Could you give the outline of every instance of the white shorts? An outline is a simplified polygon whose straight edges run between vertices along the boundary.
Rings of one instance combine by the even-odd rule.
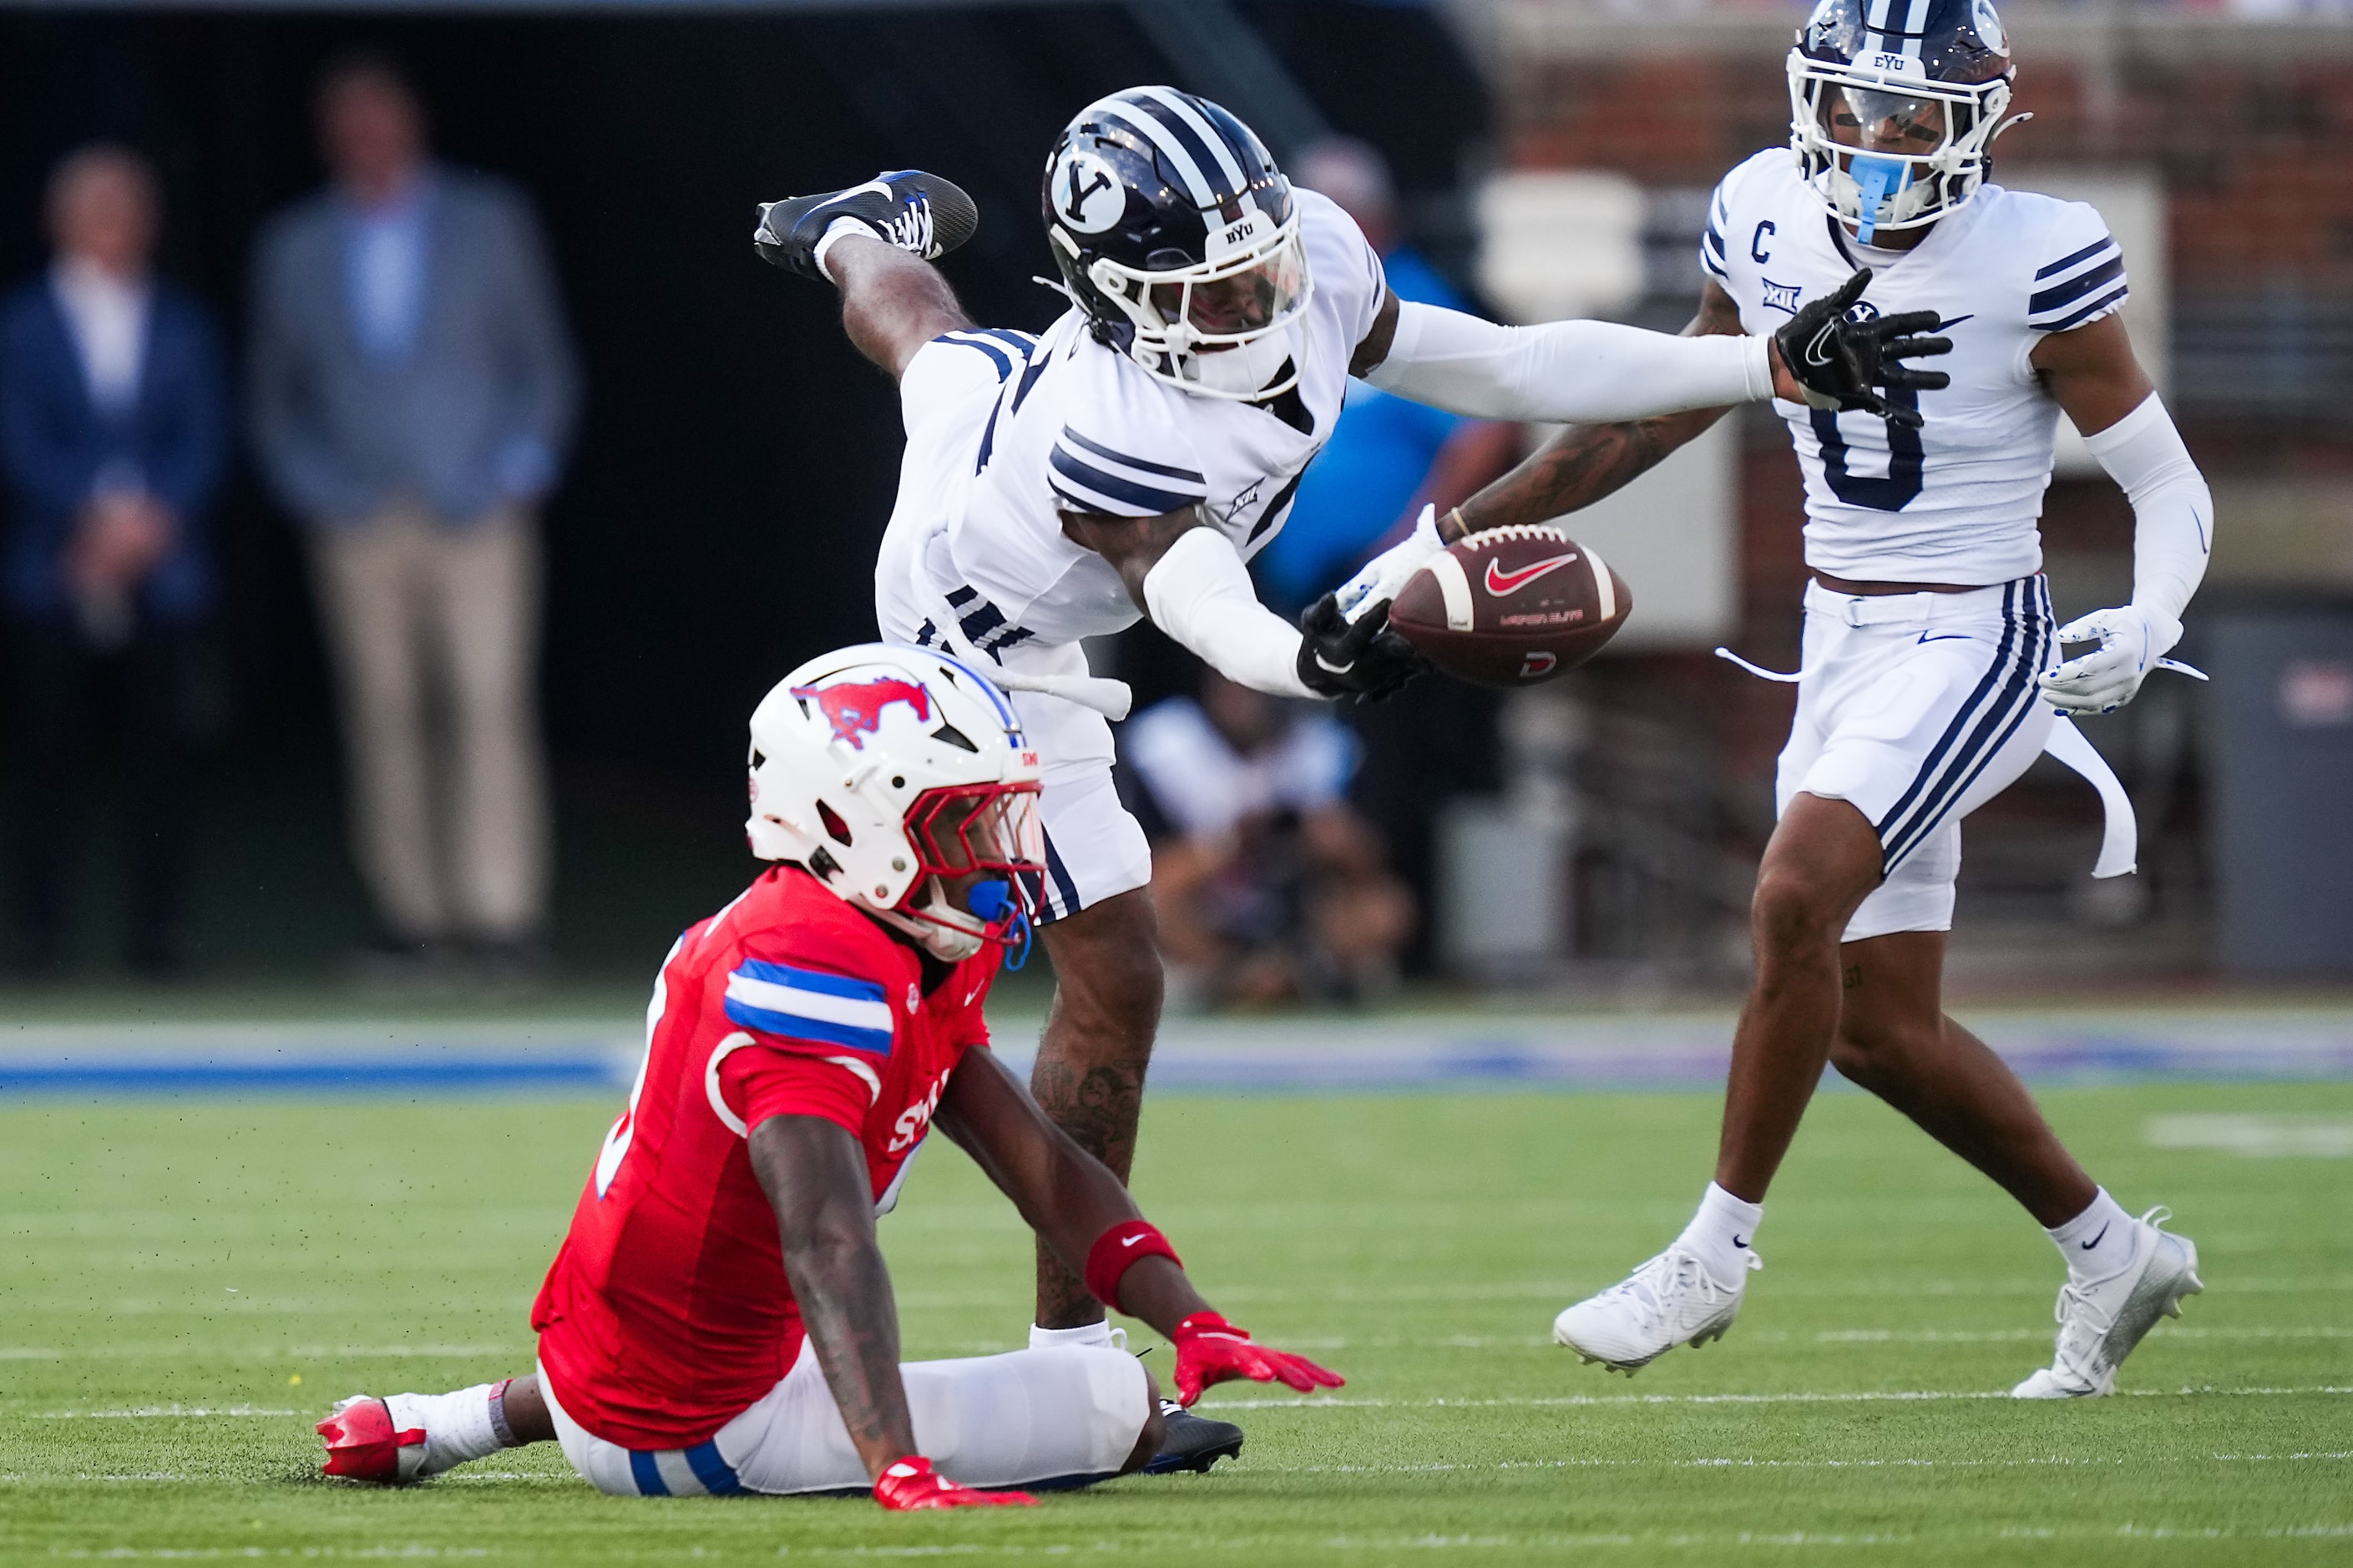
[[[1886,879],[1857,909],[1842,938],[1851,942],[1898,931],[1950,930],[1960,854],[1960,820],[2018,779],[2045,747],[2055,714],[2040,698],[2035,677],[2052,662],[2053,622],[2046,583],[2039,574],[1967,593],[1850,597],[1810,582],[1805,595],[1804,650],[1796,716],[1777,772],[1778,809],[1784,812],[1799,792],[1850,802],[1872,822],[1882,842]]]
[[[1116,1475],[1134,1451],[1151,1410],[1149,1382],[1138,1359],[1109,1347],[1061,1347],[902,1365],[918,1451],[955,1481],[981,1488],[1079,1486]],[[871,1488],[811,1345],[807,1342],[787,1377],[701,1446],[681,1450],[633,1451],[586,1432],[567,1415],[543,1365],[538,1376],[564,1454],[578,1474],[602,1492],[620,1496],[865,1493]]]
[[[1084,649],[1078,643],[1043,644],[1025,634],[970,585],[950,581],[938,599],[920,585],[954,578],[953,565],[945,566],[945,522],[964,496],[1003,380],[1020,361],[985,331],[965,331],[933,341],[911,360],[899,384],[907,439],[896,503],[876,568],[876,622],[885,640],[938,647],[987,673],[993,665],[1043,676],[1089,674]],[[1049,872],[1039,896],[1039,924],[1049,923],[1151,881],[1151,856],[1143,828],[1119,801],[1112,776],[1114,744],[1108,721],[1094,710],[1039,692],[1007,694],[1042,763],[1041,804]]]

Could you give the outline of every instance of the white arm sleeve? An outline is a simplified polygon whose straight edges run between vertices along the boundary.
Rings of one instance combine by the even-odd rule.
[[[2136,518],[2134,605],[2157,612],[2176,625],[2207,570],[2214,513],[2210,489],[2183,443],[2158,395],[2154,393],[2115,425],[2086,438],[2086,446],[2126,493]]]
[[[1761,400],[1773,395],[1767,338],[1719,335],[1680,337],[1602,321],[1567,321],[1526,327],[1503,327],[1454,310],[1402,301],[1390,351],[1366,379],[1384,391],[1468,416],[1546,423],[1610,422]]]
[[[1315,697],[1296,674],[1302,634],[1259,603],[1246,568],[1231,542],[1211,528],[1198,527],[1183,533],[1145,575],[1143,584],[1146,610],[1155,625],[1229,679],[1264,692],[1293,699]]]

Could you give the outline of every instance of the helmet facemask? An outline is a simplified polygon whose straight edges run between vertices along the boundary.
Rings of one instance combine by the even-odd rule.
[[[1039,813],[1039,786],[1034,780],[1008,784],[947,786],[925,792],[908,809],[905,819],[906,840],[915,854],[917,876],[907,894],[893,910],[873,911],[914,938],[936,958],[955,963],[973,956],[986,943],[1008,944],[1035,916],[1036,890],[1045,872],[1043,831]],[[972,879],[976,872],[960,909],[948,891],[949,884]]]
[[[1989,170],[1992,141],[2013,121],[2002,119],[2011,96],[2009,72],[1976,84],[1932,79],[1906,57],[1879,56],[1892,68],[1871,68],[1814,58],[1794,49],[1788,58],[1793,143],[1802,174],[1838,219],[1854,227],[1858,240],[1869,245],[1877,230],[1903,231],[1932,224],[1968,201]]]
[[[1187,392],[1247,402],[1274,396],[1295,386],[1305,354],[1304,317],[1314,291],[1296,208],[1279,225],[1255,208],[1212,233],[1212,258],[1153,269],[1134,268],[1104,256],[1087,267],[1086,279],[1134,328],[1125,352],[1145,371]],[[1293,369],[1277,382],[1287,359]]]

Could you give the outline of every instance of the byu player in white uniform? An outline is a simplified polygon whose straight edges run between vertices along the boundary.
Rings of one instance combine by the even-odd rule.
[[[2013,782],[2045,747],[2082,756],[2084,744],[2054,712],[2096,714],[2122,705],[2180,634],[2179,616],[2202,575],[2213,514],[2210,496],[2115,314],[2128,291],[2119,249],[2094,208],[1980,183],[2010,94],[2009,47],[1989,0],[1822,0],[1789,55],[1794,143],[1751,157],[1718,185],[1701,247],[1707,280],[1693,334],[1768,332],[1864,264],[1875,273],[1857,312],[1920,312],[1950,343],[1942,387],[1890,386],[1904,421],[1782,404],[1805,477],[1808,588],[1797,715],[1778,767],[1779,822],[1763,857],[1753,908],[1757,977],[1736,1034],[1715,1178],[1688,1230],[1626,1282],[1561,1313],[1555,1338],[1589,1359],[1630,1373],[1676,1345],[1720,1337],[1738,1310],[1764,1199],[1827,1059],[2004,1186],[2046,1228],[2068,1264],[2054,1362],[2017,1385],[2020,1397],[2102,1395],[2138,1339],[2200,1284],[2191,1244],[2126,1212],[2070,1157],[2000,1059],[1941,1011],[1940,981],[1965,816]],[[2055,630],[2042,575],[2038,521],[2063,409],[2131,499],[2137,521],[2133,602]],[[1460,509],[1473,530],[1555,517],[1612,491],[1712,424],[1722,411],[1572,430]],[[2059,645],[2087,642],[2098,649],[2062,663]]]
[[[1041,924],[1059,984],[1032,1082],[1049,1113],[1124,1178],[1161,994],[1145,839],[1113,793],[1108,713],[1123,713],[1124,688],[1088,677],[1081,638],[1120,631],[1144,615],[1233,680],[1296,699],[1379,696],[1416,672],[1419,661],[1386,623],[1387,599],[1439,535],[1435,521],[1350,586],[1348,616],[1329,595],[1295,628],[1257,604],[1245,563],[1281,528],[1301,474],[1332,428],[1350,375],[1469,416],[1550,421],[1634,417],[1779,395],[1872,408],[1910,348],[1841,313],[1862,281],[1806,309],[1773,342],[1680,339],[1595,321],[1513,329],[1397,300],[1356,225],[1331,201],[1292,187],[1250,131],[1215,103],[1152,86],[1099,100],[1073,119],[1049,158],[1042,195],[1048,239],[1073,308],[1040,335],[975,327],[929,259],[962,242],[977,220],[969,199],[946,182],[913,170],[765,207],[755,242],[767,260],[841,289],[845,330],[866,356],[898,377],[908,438],[897,504],[877,564],[877,613],[884,636],[976,656],[1012,695],[1043,762],[1048,865]],[[1103,1310],[1075,1277],[1041,1253],[1036,1344],[1104,1338]],[[1788,373],[1790,345],[1812,345],[1800,382]]]

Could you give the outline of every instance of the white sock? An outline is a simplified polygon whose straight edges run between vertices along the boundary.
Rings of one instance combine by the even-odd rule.
[[[2137,1253],[2137,1222],[2101,1187],[2089,1207],[2061,1226],[2045,1231],[2066,1259],[2071,1274],[2080,1279],[2092,1280],[2111,1277],[2129,1265]]]
[[[813,259],[818,270],[830,279],[832,275],[827,266],[827,257],[833,245],[846,236],[854,235],[871,238],[878,237],[871,225],[850,216],[839,216],[834,219],[813,249]]]
[[[1117,1342],[1107,1321],[1099,1321],[1093,1323],[1065,1329],[1047,1329],[1033,1324],[1029,1330],[1029,1345],[1030,1349],[1044,1349],[1074,1346],[1092,1346],[1113,1347]]]
[[[1738,1286],[1755,1257],[1751,1245],[1762,1217],[1762,1205],[1746,1202],[1711,1181],[1694,1216],[1678,1240],[1699,1258],[1719,1284],[1730,1289]]]
[[[438,1395],[408,1395],[427,1433],[426,1454],[420,1474],[436,1474],[459,1464],[484,1458],[507,1447],[497,1431],[491,1406],[491,1393],[505,1386],[502,1383],[483,1384]]]

